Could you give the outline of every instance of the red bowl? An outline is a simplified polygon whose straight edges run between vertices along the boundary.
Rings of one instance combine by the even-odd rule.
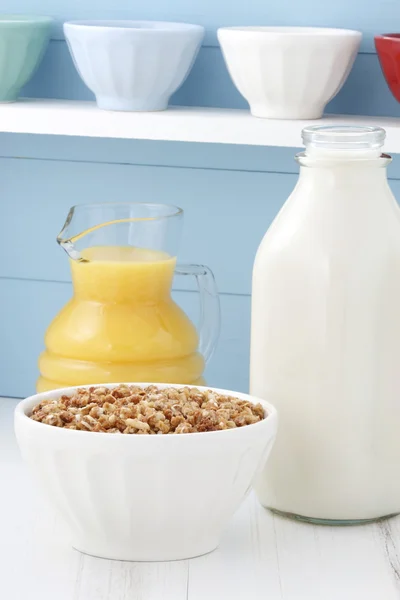
[[[382,70],[388,85],[393,95],[399,103],[400,101],[400,33],[393,33],[389,34],[384,34],[375,36],[375,45]]]

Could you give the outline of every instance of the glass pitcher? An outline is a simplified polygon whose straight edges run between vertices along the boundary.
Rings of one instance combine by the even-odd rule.
[[[73,296],[49,326],[45,338],[46,349],[39,358],[40,376],[37,383],[37,392],[64,387],[96,383],[127,382],[179,383],[201,385],[205,383],[202,376],[206,363],[212,355],[219,335],[220,311],[218,294],[213,274],[207,266],[176,264],[177,251],[183,219],[183,211],[177,207],[158,204],[132,203],[108,203],[73,206],[57,241],[69,256],[73,283]],[[199,333],[185,313],[170,297],[174,274],[195,276],[200,294],[200,320]]]

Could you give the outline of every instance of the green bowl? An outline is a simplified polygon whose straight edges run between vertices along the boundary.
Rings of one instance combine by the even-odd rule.
[[[31,78],[42,59],[49,41],[51,26],[53,19],[46,17],[23,15],[0,15],[0,102],[12,102],[17,100],[21,89]]]

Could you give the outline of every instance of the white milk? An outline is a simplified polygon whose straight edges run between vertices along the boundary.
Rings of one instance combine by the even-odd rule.
[[[300,176],[295,189],[266,234],[257,253],[253,274],[251,357],[251,394],[269,399],[278,409],[280,420],[277,442],[256,489],[262,505],[278,511],[311,519],[341,521],[374,519],[400,512],[400,210],[387,183],[385,168],[390,160],[379,153],[385,133],[379,129],[358,128],[344,129],[310,128],[303,133],[307,152],[300,157]]]

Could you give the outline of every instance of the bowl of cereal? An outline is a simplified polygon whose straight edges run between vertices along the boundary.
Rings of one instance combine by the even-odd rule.
[[[216,389],[157,384],[109,384],[56,390],[31,396],[18,404],[15,411],[15,432],[22,455],[42,490],[67,524],[73,547],[84,553],[103,558],[138,561],[161,561],[185,559],[208,553],[216,548],[230,519],[251,488],[252,483],[265,464],[276,435],[277,415],[275,408],[268,403],[245,394]]]

